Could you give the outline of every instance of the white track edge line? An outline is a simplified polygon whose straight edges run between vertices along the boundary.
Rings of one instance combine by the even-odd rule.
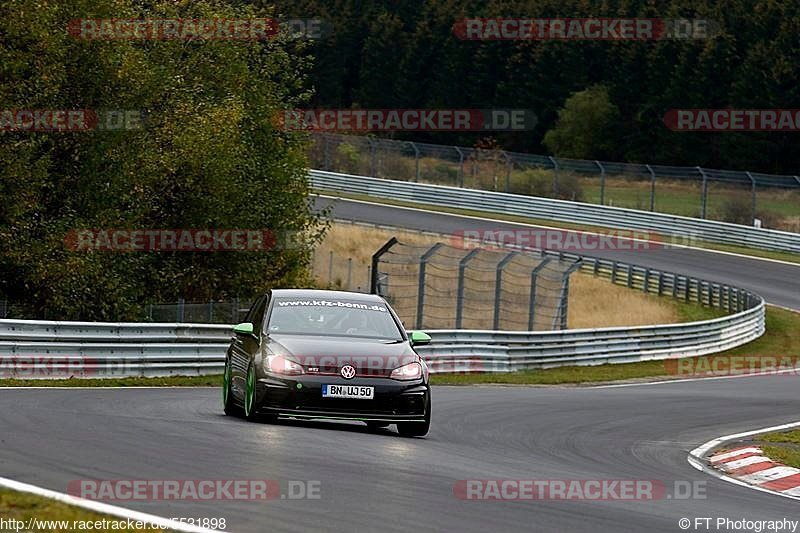
[[[190,533],[219,533],[218,531],[175,521],[170,519],[91,500],[87,500],[48,489],[2,477],[0,477],[0,486],[12,490],[35,495],[92,511],[121,518],[145,522],[163,528]]]
[[[705,464],[705,456],[713,449],[733,440],[741,438],[774,431],[778,431],[800,427],[800,421],[775,426],[770,427],[734,434],[723,436],[709,441],[690,451],[687,457],[689,464],[696,469],[719,479],[738,485],[762,492],[787,498],[800,501],[800,496],[794,496],[781,492],[763,488],[756,485],[749,484],[715,470]]]

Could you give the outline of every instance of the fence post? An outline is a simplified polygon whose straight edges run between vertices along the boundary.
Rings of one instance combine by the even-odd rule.
[[[323,140],[323,147],[324,167],[326,171],[330,171],[331,169],[330,153],[329,152],[330,148],[329,147],[329,134],[324,133],[322,134]]]
[[[456,315],[455,322],[455,329],[461,329],[462,325],[463,313],[464,295],[465,285],[464,280],[466,267],[469,261],[475,257],[481,250],[480,248],[474,248],[459,261],[458,273],[457,290]]]
[[[366,137],[370,148],[370,177],[378,177],[376,173],[376,142],[370,137]]]
[[[529,309],[528,330],[533,332],[535,313],[536,289],[538,273],[551,261],[551,257],[546,256],[542,259],[541,263],[531,270],[531,280],[529,304]]]
[[[650,204],[650,212],[654,211],[655,195],[656,175],[649,164],[645,165],[651,177]]]
[[[595,164],[599,167],[601,172],[600,180],[600,205],[605,205],[604,199],[605,197],[605,189],[606,173],[605,169],[601,163],[597,160],[594,160]]]
[[[463,188],[464,184],[464,155],[462,151],[458,146],[453,146],[459,155],[459,164],[458,183],[458,187]]]
[[[553,165],[553,180],[552,189],[553,197],[557,197],[558,191],[558,178],[559,166],[555,159],[551,156],[547,156]]]
[[[757,204],[756,206],[757,201],[756,196],[756,182],[751,173],[752,172],[747,171],[746,174],[751,182],[751,225],[755,224]]]
[[[493,330],[499,330],[499,325],[501,302],[502,277],[503,269],[507,263],[513,259],[519,252],[513,251],[508,254],[498,263],[496,268],[495,289],[494,311],[493,322]]]
[[[562,284],[558,311],[559,329],[563,330],[567,329],[568,302],[569,288],[569,279],[572,273],[580,267],[583,260],[579,259],[565,271],[562,277]]]
[[[502,150],[502,154],[506,161],[506,168],[505,191],[506,193],[510,192],[510,177],[512,166],[512,161],[507,152],[503,151]]]
[[[328,277],[328,281],[329,285],[332,281],[333,267],[333,263],[334,253],[332,249],[329,254],[329,260]]]
[[[701,173],[702,177],[702,187],[701,210],[701,218],[706,220],[707,210],[707,198],[708,194],[707,175],[699,165],[695,168]]]
[[[351,288],[352,282],[352,258],[348,258],[348,262],[347,281],[347,285],[346,285],[348,292]]]
[[[426,266],[429,259],[436,253],[439,248],[443,246],[443,243],[436,243],[422,255],[420,260],[418,288],[417,311],[417,315],[416,328],[420,330],[423,326],[424,301],[425,291],[425,278]]]
[[[214,305],[213,299],[209,301],[208,306],[208,320],[209,322],[213,322],[213,303]]]
[[[420,154],[419,150],[414,142],[408,142],[414,150],[415,154],[415,177],[413,181],[419,182],[420,178],[420,157],[419,159]]]
[[[184,322],[185,314],[185,301],[183,298],[179,298],[178,302],[177,311],[177,322]]]
[[[371,294],[378,294],[378,286],[379,268],[378,268],[380,259],[388,250],[398,242],[397,237],[392,237],[377,251],[372,255],[371,262],[370,291]]]

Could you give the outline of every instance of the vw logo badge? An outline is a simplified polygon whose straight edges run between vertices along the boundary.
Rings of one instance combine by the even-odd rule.
[[[347,379],[351,379],[355,376],[356,372],[355,368],[353,366],[349,365],[344,365],[341,369],[340,373],[343,378]]]

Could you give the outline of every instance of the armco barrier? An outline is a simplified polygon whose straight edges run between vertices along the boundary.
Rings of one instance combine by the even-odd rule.
[[[316,191],[364,195],[375,198],[390,199],[460,209],[466,209],[491,213],[523,216],[537,219],[586,224],[594,226],[653,232],[673,237],[679,242],[688,237],[705,241],[789,252],[800,253],[800,234],[651,212],[552,199],[420,183],[384,179],[312,170],[308,173],[311,185]]]
[[[665,325],[534,332],[451,330],[431,330],[432,344],[418,348],[434,372],[506,372],[520,369],[642,361],[711,354],[744,344],[764,334],[765,306],[762,297],[742,289],[704,280],[613,261],[556,252],[542,252],[549,255],[581,260],[581,269],[629,288],[699,303],[729,312],[728,316],[699,322]],[[104,323],[0,320],[0,378],[116,377],[135,376],[202,375],[222,373],[225,352],[232,334],[231,326],[202,324]]]

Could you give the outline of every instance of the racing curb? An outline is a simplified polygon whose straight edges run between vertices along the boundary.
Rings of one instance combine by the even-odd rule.
[[[159,528],[190,533],[219,533],[219,531],[204,528],[158,516],[119,507],[96,501],[84,499],[6,478],[0,476],[0,488],[4,488],[19,492],[31,494],[50,499],[69,505],[78,507],[98,513],[109,515],[118,518],[144,522],[151,526],[155,526]],[[41,519],[45,521],[49,519]]]
[[[741,446],[723,453],[712,454],[712,451],[730,442],[760,434],[800,427],[800,421],[720,437],[707,442],[689,452],[687,459],[691,466],[716,478],[741,486],[779,496],[800,501],[800,469],[791,468],[774,462],[762,454],[760,446]]]

